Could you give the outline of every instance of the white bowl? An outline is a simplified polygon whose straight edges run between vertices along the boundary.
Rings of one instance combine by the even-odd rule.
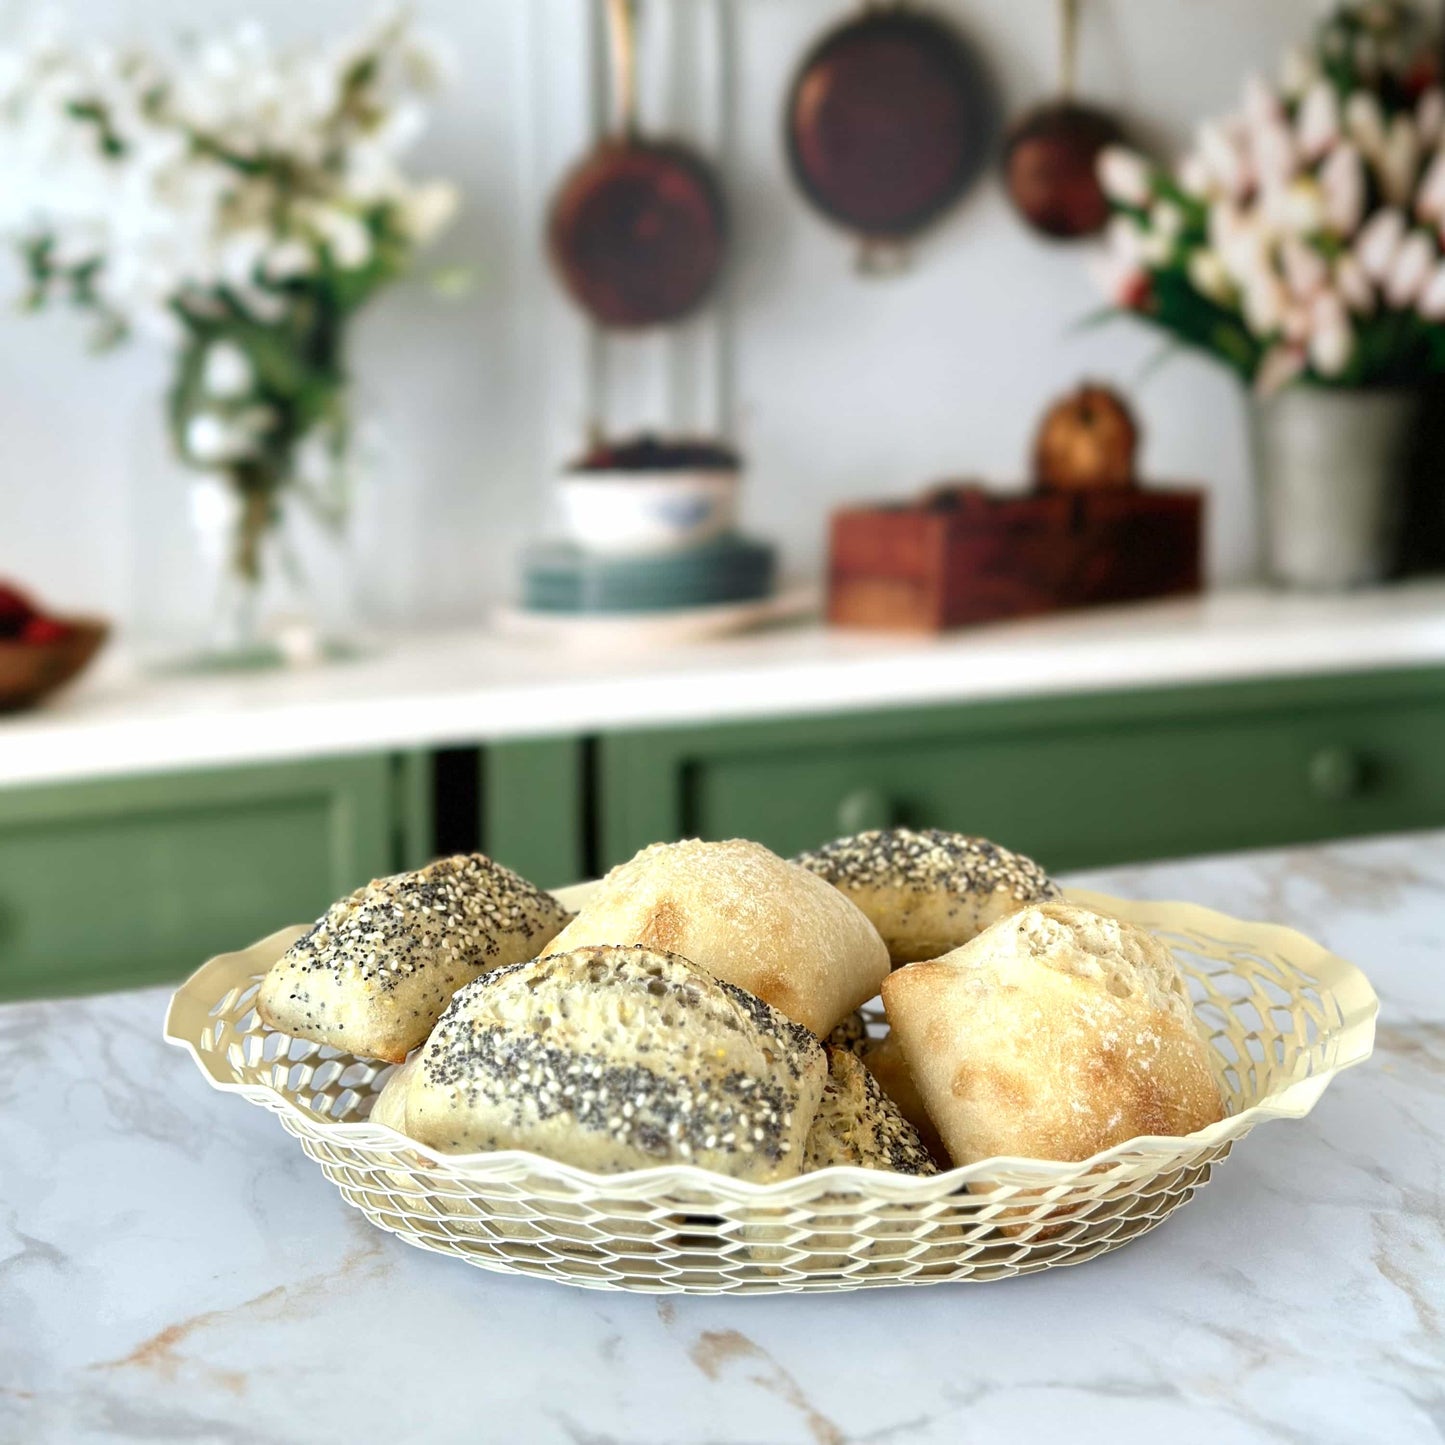
[[[686,549],[731,531],[736,525],[740,476],[736,470],[710,469],[705,470],[568,472],[559,479],[558,492],[563,524],[569,538],[590,552],[612,555],[663,553]]]

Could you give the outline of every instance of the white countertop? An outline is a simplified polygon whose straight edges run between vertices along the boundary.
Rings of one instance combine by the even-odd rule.
[[[733,639],[644,651],[573,649],[482,631],[397,635],[379,640],[377,653],[350,664],[287,672],[158,678],[139,675],[118,654],[41,712],[0,720],[0,785],[122,775],[138,772],[665,725],[1284,675],[1445,664],[1445,582],[1431,580],[1351,595],[1314,597],[1255,591],[1217,593],[1202,598],[1081,612],[960,632],[941,639],[827,631],[817,626],[783,628]]]
[[[1200,1195],[1156,1231],[1092,1264],[998,1283],[818,1296],[670,1299],[597,1293],[483,1272],[406,1247],[351,1210],[270,1114],[207,1089],[189,1058],[161,1042],[163,990],[0,1008],[0,1441],[16,1445],[87,1445],[101,1441],[300,1445],[376,1440],[476,1445],[795,1445],[1023,1445],[1062,1439],[1073,1445],[1342,1445],[1438,1443],[1445,1423],[1445,970],[1445,832],[1402,838],[1100,872],[1073,881],[1127,895],[1181,898],[1302,927],[1366,969],[1384,1001],[1375,1060],[1338,1078],[1306,1121],[1266,1124],[1240,1144]]]

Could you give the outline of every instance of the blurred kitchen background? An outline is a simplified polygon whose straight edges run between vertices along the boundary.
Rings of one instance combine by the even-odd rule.
[[[445,848],[480,846],[549,885],[588,875],[654,838],[743,833],[790,852],[834,833],[896,821],[988,833],[1062,868],[1445,823],[1445,585],[1432,580],[1442,505],[1422,413],[1396,423],[1368,398],[1424,394],[1445,365],[1444,170],[1432,171],[1445,115],[1434,72],[1436,10],[1301,0],[929,0],[948,57],[965,57],[970,104],[931,113],[968,133],[940,163],[948,205],[915,235],[862,238],[804,195],[795,132],[852,82],[865,98],[817,152],[845,171],[849,145],[882,156],[890,119],[869,79],[915,74],[885,51],[800,82],[823,37],[876,12],[843,0],[430,0],[405,25],[372,30],[365,75],[334,58],[365,14],[344,0],[88,0],[59,31],[31,5],[4,10],[6,293],[46,303],[0,316],[0,559],[1,689],[17,711],[0,722],[0,997],[173,978],[206,955],[319,911],[335,893]],[[222,301],[195,297],[178,342],[138,334],[91,357],[107,291],[105,227],[147,229],[145,203],[118,181],[99,222],[36,250],[44,208],[79,208],[28,115],[62,115],[124,159],[85,90],[97,76],[123,94],[129,47],[171,56],[185,35],[193,104],[249,105],[289,46],[318,47],[388,130],[377,155],[352,133],[377,178],[371,201],[317,204],[299,260],[283,228],[225,263],[265,329],[290,326],[324,252],[328,286],[390,257],[324,344],[308,329],[295,356],[257,351]],[[641,328],[602,323],[578,304],[564,224],[559,188],[618,121],[618,37],[635,44],[636,137],[680,139],[711,174],[725,209],[720,273],[686,314]],[[1117,124],[1111,233],[1076,195],[1107,135],[1069,130],[1031,175],[1074,196],[1091,236],[1042,236],[1009,197],[1006,143],[1071,78],[1074,97]],[[277,411],[321,416],[345,462],[337,561],[318,540],[271,552],[275,497],[244,429],[286,486],[294,460]],[[213,621],[243,497],[261,497],[263,567],[308,574],[282,601]],[[1180,246],[1229,255],[1239,213],[1267,202],[1289,235],[1263,281],[1185,264]],[[1192,349],[1119,310],[1154,304],[1131,286],[1154,271],[1188,278],[1209,301]],[[1294,417],[1249,432],[1261,389]],[[1344,391],[1366,400],[1357,414],[1313,406]],[[1260,495],[1275,499],[1271,560]],[[76,912],[76,879],[101,906]],[[189,482],[167,428],[191,451]],[[86,54],[78,71],[43,56]]]

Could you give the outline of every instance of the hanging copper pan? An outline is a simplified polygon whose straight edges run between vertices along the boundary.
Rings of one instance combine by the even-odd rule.
[[[637,123],[635,39],[631,0],[606,0],[620,116],[616,134],[604,140],[567,175],[553,201],[548,222],[548,248],[557,274],[572,297],[604,327],[639,328],[676,320],[703,303],[717,279],[724,258],[726,225],[721,190],[709,165],[692,150],[676,142],[641,139]]]
[[[793,174],[804,194],[823,214],[864,237],[866,262],[876,251],[913,237],[956,203],[981,173],[995,132],[994,112],[983,67],[959,35],[937,16],[896,5],[874,6],[823,36],[804,60],[789,92],[785,113],[786,148]]]
[[[1035,230],[1054,239],[1071,240],[1099,233],[1108,221],[1109,206],[1096,172],[1100,151],[1123,140],[1122,128],[1110,113],[1074,99],[1079,0],[1059,0],[1060,66],[1060,97],[1028,112],[1010,131],[1005,150],[1004,171],[1008,195],[1024,220]]]

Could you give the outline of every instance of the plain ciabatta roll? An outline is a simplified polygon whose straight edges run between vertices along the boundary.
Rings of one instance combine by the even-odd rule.
[[[839,889],[863,911],[883,938],[895,965],[935,958],[968,941],[998,919],[1030,904],[1059,897],[1060,889],[1035,861],[985,839],[936,829],[913,830],[903,827],[868,831],[839,839],[797,856],[795,861]]]
[[[1222,1101],[1182,978],[1165,943],[1141,928],[1065,902],[1031,906],[996,923],[973,941],[937,960],[909,965],[891,974],[883,986],[884,1007],[924,1104],[956,1166],[998,1155],[1077,1161],[1139,1135],[1184,1135],[1222,1118]]]
[[[685,958],[640,947],[577,948],[496,971],[461,989],[408,1070],[403,1103],[389,1104],[384,1118],[420,1142],[450,1153],[522,1148],[589,1170],[610,1172],[672,1163],[693,1165],[760,1182],[797,1175],[828,1070],[822,1046],[813,1035],[740,987],[721,981]]]
[[[612,870],[596,887],[573,922],[550,945],[558,953],[586,945],[635,944],[683,955],[719,978],[748,990],[821,1037],[861,1004],[874,997],[890,966],[886,947],[868,920],[847,898],[813,874],[752,841],[689,841],[651,846]]]
[[[269,969],[257,995],[257,1012],[270,1027],[363,1057],[399,1062],[425,1039],[457,989],[490,970],[532,957],[553,938],[572,915],[555,898],[482,854],[442,858],[418,870],[376,880],[339,901]]]

